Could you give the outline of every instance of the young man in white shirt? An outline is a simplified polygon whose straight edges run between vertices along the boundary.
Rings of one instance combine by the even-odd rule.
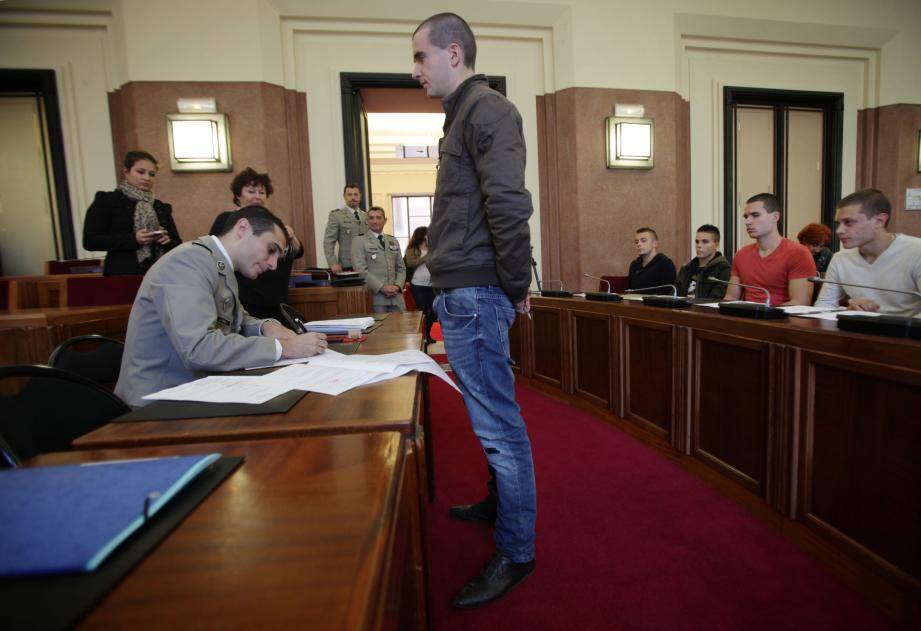
[[[921,238],[889,232],[887,227],[891,214],[891,204],[882,192],[876,189],[869,188],[855,192],[842,199],[838,204],[835,220],[837,225],[836,233],[844,249],[833,255],[825,280],[896,290],[903,293],[829,284],[824,284],[816,302],[816,306],[833,307],[843,304],[850,309],[902,316],[918,316],[921,312]]]

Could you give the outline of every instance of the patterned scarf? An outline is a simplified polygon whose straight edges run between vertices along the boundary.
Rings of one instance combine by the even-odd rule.
[[[154,196],[152,192],[136,188],[123,179],[118,188],[126,197],[137,201],[134,211],[134,234],[143,228],[150,231],[160,229],[159,221],[153,207]],[[136,253],[138,262],[142,264],[149,259],[158,257],[162,249],[158,244],[147,244],[139,247]]]

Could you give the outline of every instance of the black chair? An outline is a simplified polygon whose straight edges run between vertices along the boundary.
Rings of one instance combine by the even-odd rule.
[[[123,343],[117,340],[99,335],[84,335],[69,339],[60,344],[52,353],[47,363],[53,367],[71,372],[91,380],[98,384],[113,386],[118,379],[124,347]]]
[[[305,326],[306,322],[303,316],[295,309],[291,306],[285,303],[279,303],[279,311],[281,315],[282,324],[293,331],[298,334],[307,332]]]
[[[94,382],[71,372],[41,365],[0,366],[0,407],[3,411],[0,422],[0,454],[0,467],[5,459],[8,464],[16,465],[38,454],[69,449],[73,440],[108,423],[112,419],[130,412],[131,408],[113,394]]]

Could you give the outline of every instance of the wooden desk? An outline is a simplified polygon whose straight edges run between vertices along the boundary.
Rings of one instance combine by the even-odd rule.
[[[404,312],[399,312],[389,313],[383,323],[374,333],[382,332],[387,333],[421,333],[422,315],[420,311],[408,311]]]
[[[921,595],[921,452],[921,342],[839,331],[835,323],[797,317],[782,321],[759,321],[720,315],[716,310],[699,307],[677,310],[649,307],[633,302],[611,303],[533,297],[533,321],[520,317],[510,336],[511,353],[522,375],[542,388],[567,394],[582,405],[618,419],[749,491],[785,517],[801,523],[894,583]]]
[[[414,373],[391,380],[354,389],[337,396],[309,392],[287,413],[279,414],[118,423],[110,423],[76,440],[73,444],[76,449],[93,449],[238,440],[246,440],[389,431],[397,431],[407,439],[420,456],[417,461],[421,496],[434,498],[433,457],[428,409],[427,376]],[[382,353],[421,348],[421,334],[379,333],[379,328],[361,346],[359,352]],[[419,320],[419,314],[406,318]]]
[[[246,458],[245,463],[228,478],[82,621],[81,628],[287,628],[340,629],[427,628],[427,615],[423,575],[421,509],[415,489],[415,454],[396,432],[357,435],[52,454],[38,457],[33,464],[45,465],[117,459],[214,452]]]
[[[73,447],[87,449],[212,441],[245,440],[331,434],[395,431],[420,442],[419,447],[423,447],[420,429],[424,410],[424,376],[411,374],[391,380],[354,389],[337,396],[309,392],[287,413],[279,414],[120,423],[111,423],[76,440]],[[421,348],[421,334],[385,333],[382,327],[369,335],[359,348],[359,352],[376,354]],[[418,313],[410,319],[420,320]]]
[[[344,287],[309,287],[289,288],[288,293],[287,304],[291,305],[308,320],[314,320],[331,319],[343,314],[358,313],[367,313],[373,310],[371,296],[364,285]]]
[[[95,333],[124,340],[131,305],[115,305],[117,306],[34,309],[28,309],[0,312],[0,365],[21,364],[46,364],[52,351],[62,342],[74,336]]]
[[[102,278],[102,273],[68,275],[64,274],[49,275],[17,276],[6,277],[9,281],[9,305],[11,309],[47,309],[60,307],[66,304],[62,299],[67,278]]]

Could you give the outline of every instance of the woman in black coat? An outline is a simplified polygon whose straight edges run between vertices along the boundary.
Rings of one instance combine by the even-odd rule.
[[[116,191],[99,191],[85,216],[83,230],[83,247],[89,251],[107,251],[103,271],[104,275],[143,275],[155,261],[167,251],[180,244],[181,240],[172,217],[172,207],[153,198],[152,189],[158,166],[153,156],[144,151],[131,151],[125,156],[123,178]]]

